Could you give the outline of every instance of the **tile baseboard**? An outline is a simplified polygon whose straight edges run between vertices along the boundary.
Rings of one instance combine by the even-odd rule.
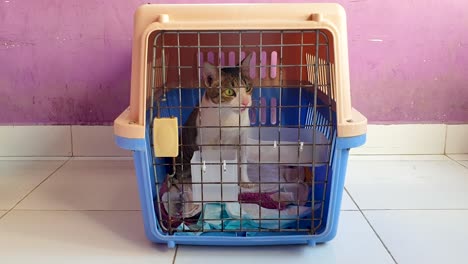
[[[72,154],[71,131],[70,126],[0,126],[0,156],[6,157],[19,156],[71,156]]]
[[[468,125],[466,124],[464,125],[451,125],[447,126],[447,134],[445,152],[449,154],[461,154],[468,153]]]
[[[0,126],[0,157],[131,157],[131,152],[119,148],[114,142],[112,126]],[[356,155],[425,155],[458,154],[468,153],[468,124],[460,125],[430,124],[398,124],[394,125],[368,125],[367,141],[365,145],[351,150],[351,154]]]
[[[381,154],[390,155],[407,155],[416,154],[420,155],[425,154],[445,154],[446,137],[447,125],[441,124],[403,124],[399,125],[369,125],[368,127],[367,140],[365,145],[359,148],[352,149],[351,153],[354,154],[377,155]]]
[[[120,148],[116,145],[114,141],[114,137],[113,126],[71,126],[72,140],[73,152],[73,156],[78,157],[86,157],[90,156],[99,157],[105,156],[106,157],[111,157],[115,156],[122,157],[131,156],[131,152]]]

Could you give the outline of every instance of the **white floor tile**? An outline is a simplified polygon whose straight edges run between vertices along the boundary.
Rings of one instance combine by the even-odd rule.
[[[138,194],[134,169],[132,161],[128,160],[71,160],[18,205],[17,209],[54,210],[140,210],[140,205],[138,199]]]
[[[412,264],[416,263],[433,264],[447,263],[454,264],[463,264],[467,262],[468,256],[468,224],[468,211],[366,211],[365,213],[374,228],[399,264]]]
[[[62,165],[65,161],[9,161],[2,160],[4,161],[0,161],[0,209],[10,209],[47,177],[55,171],[58,167]]]
[[[358,208],[354,202],[352,200],[346,191],[343,192],[343,197],[341,206],[341,210],[347,210],[345,211],[354,210],[358,210]]]
[[[337,237],[331,242],[316,247],[300,246],[245,247],[197,247],[179,246],[178,252],[176,258],[175,264],[193,263],[216,264],[222,263],[227,264],[234,263],[232,264],[267,263],[271,264],[282,263],[320,263],[324,264],[331,263],[356,263],[363,264],[370,263],[375,264],[394,263],[363,217],[360,212],[345,211],[341,213],[340,226]]]
[[[459,161],[468,161],[468,154],[450,154],[446,155],[453,159]]]
[[[21,211],[14,210],[0,220],[0,255],[3,263],[119,263],[156,263],[167,264],[172,263],[175,250],[169,250],[166,245],[155,245],[148,241],[144,235],[141,212],[136,211]]]
[[[72,126],[73,152],[73,156],[131,156],[131,151],[121,149],[115,144],[114,139],[113,126]]]
[[[468,154],[449,154],[447,156],[454,160],[455,160],[459,163],[467,168],[468,168]]]
[[[459,163],[466,167],[467,169],[468,167],[468,161],[459,161]]]
[[[468,170],[459,164],[452,160],[430,161],[362,161],[349,161],[346,187],[350,194],[361,209],[468,209]]]

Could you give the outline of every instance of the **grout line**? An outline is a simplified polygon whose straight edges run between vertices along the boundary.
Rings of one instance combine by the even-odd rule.
[[[133,160],[133,157],[131,156],[74,156],[73,159],[76,160]]]
[[[444,146],[444,155],[448,154],[447,153],[447,147],[448,131],[448,125],[445,125],[445,131]]]
[[[460,162],[462,160],[458,160],[454,159],[448,155],[446,153],[446,155],[449,159],[462,166],[463,167],[468,168],[468,167],[463,164]]]
[[[73,157],[67,156],[68,157],[49,156],[51,157],[43,156],[14,156],[8,157],[0,156],[0,161],[66,161],[70,159],[73,160],[88,160],[101,161],[105,161],[110,160],[108,161],[129,160],[133,160],[133,156],[77,156]]]
[[[65,161],[71,158],[71,159],[80,160],[133,160],[133,156],[72,156],[19,156],[0,156],[0,161],[13,161],[17,160],[22,161],[54,161],[61,160]]]
[[[446,154],[436,153],[431,153],[427,154],[423,153],[419,154],[411,153],[406,154],[402,153],[402,154],[389,153],[387,154],[383,153],[369,154],[357,153],[355,154],[350,154],[350,156],[388,156],[443,156]]]
[[[347,211],[361,211],[361,210],[355,201],[351,196],[346,187],[344,187],[344,190],[346,193],[350,198],[352,202],[355,206],[358,209],[354,209],[354,210],[352,209]],[[341,211],[345,211],[347,210],[343,210]]]
[[[0,216],[0,220],[1,219],[11,212],[13,209],[27,197],[41,185],[46,181],[59,170],[66,164],[71,160],[71,156],[69,159],[64,162],[50,174],[38,184],[30,191],[25,195],[11,208],[2,216]]]
[[[176,245],[176,247],[173,259],[172,264],[175,264],[176,259],[179,247],[179,245]]]
[[[468,211],[468,208],[448,208],[442,209],[444,208],[435,209],[429,208],[431,209],[361,209],[362,212],[367,211]]]
[[[70,130],[70,137],[71,153],[71,157],[75,156],[74,155],[74,151],[73,140],[73,136],[72,125],[69,126]]]
[[[28,211],[32,212],[37,211],[56,212],[71,212],[69,211],[76,212],[141,212],[141,210],[139,209],[14,209],[14,211]]]
[[[65,161],[69,159],[71,157],[69,156],[0,156],[0,161],[46,161],[55,161],[60,160]]]
[[[370,222],[354,199],[350,194],[346,188],[345,187],[345,192],[348,194],[350,198],[355,204],[359,210],[359,211],[375,234],[383,246],[394,262],[395,264],[399,264],[398,263],[393,255],[390,251],[388,247],[386,246],[384,242],[375,229]]]

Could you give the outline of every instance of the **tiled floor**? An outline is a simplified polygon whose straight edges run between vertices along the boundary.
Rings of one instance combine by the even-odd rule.
[[[144,234],[132,161],[124,159],[94,159],[16,160],[0,160],[0,263],[178,263],[342,263],[374,264],[389,263],[429,264],[434,263],[465,263],[468,258],[468,168],[468,155],[453,155],[448,156],[352,156],[350,159],[338,235],[333,241],[316,247],[298,246],[233,248],[229,247],[199,247],[179,246],[176,250],[148,242]]]

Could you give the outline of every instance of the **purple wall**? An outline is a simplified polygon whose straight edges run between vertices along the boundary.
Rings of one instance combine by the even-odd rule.
[[[0,124],[110,124],[119,113],[128,105],[129,95],[132,20],[133,12],[139,4],[158,1],[124,0],[105,1],[101,0],[73,1],[50,0],[11,0],[0,2],[0,114]],[[365,114],[371,123],[468,123],[468,1],[452,0],[414,0],[410,1],[364,0],[349,1],[337,0],[347,9],[349,39],[352,94],[353,106]],[[202,1],[206,3],[220,1]]]

